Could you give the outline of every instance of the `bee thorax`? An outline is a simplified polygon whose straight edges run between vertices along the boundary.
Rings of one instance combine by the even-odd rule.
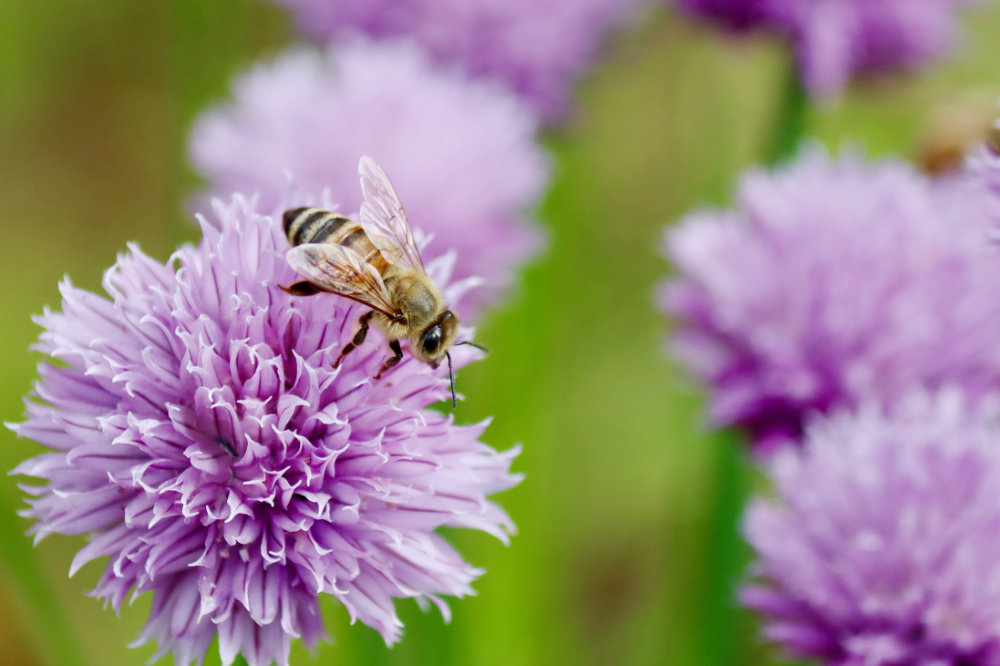
[[[426,277],[413,274],[402,275],[387,285],[393,294],[393,300],[399,304],[400,308],[406,315],[407,323],[411,329],[421,330],[440,315],[444,308],[443,299],[439,291]]]

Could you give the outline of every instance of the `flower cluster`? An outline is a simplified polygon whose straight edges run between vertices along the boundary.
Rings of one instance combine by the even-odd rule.
[[[763,451],[798,438],[808,415],[873,399],[890,404],[911,388],[957,384],[974,397],[1000,386],[1000,258],[985,241],[990,226],[979,191],[963,179],[936,182],[895,161],[869,162],[851,153],[832,161],[822,150],[810,150],[794,165],[774,173],[754,172],[743,178],[735,211],[694,213],[666,235],[666,253],[679,273],[662,291],[662,306],[679,320],[673,346],[680,360],[710,386],[712,419],[717,426],[742,426]]]
[[[821,0],[807,2],[797,0],[677,0],[681,9],[692,14],[713,19],[728,27],[737,29],[768,28],[786,36],[794,45],[801,78],[813,97],[822,98],[836,94],[856,75],[877,73],[892,70],[917,68],[938,58],[949,50],[958,36],[957,13],[960,8],[973,4],[974,0]]]
[[[381,39],[406,39],[418,43],[444,67],[457,67],[471,76],[488,78],[501,82],[517,93],[551,121],[567,111],[572,85],[598,53],[604,40],[613,29],[626,21],[642,0],[370,0],[363,2],[331,2],[327,0],[277,0],[292,10],[302,31],[319,40],[362,34]]]
[[[370,154],[385,167],[400,195],[412,225],[433,237],[425,251],[429,257],[457,249],[456,279],[480,275],[486,283],[467,300],[462,315],[496,299],[504,286],[510,284],[515,267],[530,258],[541,245],[541,233],[528,214],[546,186],[549,160],[535,140],[538,118],[515,98],[489,82],[471,81],[456,72],[435,68],[415,45],[354,42],[318,52],[302,49],[286,53],[270,65],[260,65],[234,82],[235,101],[201,114],[189,139],[193,165],[209,182],[212,195],[225,197],[234,192],[256,192],[265,207],[310,200],[328,190],[349,215],[360,207],[356,167],[359,155]]]
[[[855,413],[842,413],[810,426],[803,451],[786,451],[773,462],[778,500],[755,500],[745,522],[746,536],[759,558],[754,568],[755,582],[744,589],[742,601],[765,616],[765,634],[785,645],[795,656],[817,658],[828,664],[898,666],[920,664],[1000,664],[1000,462],[1000,436],[995,413],[970,407],[958,392],[946,391],[936,395],[911,395],[887,416],[879,406],[863,406]]]
[[[393,600],[404,596],[430,600],[446,611],[441,595],[465,595],[478,573],[434,531],[443,526],[485,530],[505,541],[512,523],[485,495],[514,486],[519,479],[507,470],[517,450],[499,454],[479,441],[484,425],[456,426],[450,417],[425,408],[449,394],[447,376],[408,356],[380,381],[372,380],[387,354],[377,335],[332,368],[364,308],[337,296],[292,297],[277,287],[297,279],[283,257],[287,248],[279,222],[238,196],[228,206],[217,202],[214,221],[202,221],[203,241],[180,248],[166,265],[132,247],[104,277],[107,298],[62,283],[62,312],[47,311],[38,321],[45,329],[36,348],[55,359],[42,364],[26,422],[11,427],[52,450],[23,463],[16,472],[41,478],[45,485],[28,487],[36,539],[55,533],[92,535],[73,562],[72,572],[95,558],[110,557],[94,593],[118,610],[128,594],[153,593],[152,613],[139,641],[157,640],[160,654],[172,651],[178,664],[199,660],[217,634],[222,662],[230,665],[238,652],[253,666],[287,662],[291,637],[313,645],[323,634],[317,595],[332,594],[360,621],[377,629],[389,644],[401,636]],[[428,267],[439,284],[448,285],[447,260]],[[475,352],[464,346],[453,353],[458,366],[469,362]]]

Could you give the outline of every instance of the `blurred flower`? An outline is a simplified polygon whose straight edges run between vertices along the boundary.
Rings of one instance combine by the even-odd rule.
[[[1000,663],[1000,437],[995,414],[970,408],[958,392],[913,396],[887,417],[877,408],[863,408],[856,414],[843,413],[810,425],[805,449],[778,455],[772,470],[778,501],[754,500],[745,519],[745,534],[759,557],[753,569],[756,580],[742,591],[743,603],[765,615],[765,635],[785,646],[792,654],[842,666],[984,665]]]
[[[682,11],[693,15],[715,20],[728,29],[736,31],[741,31],[766,25],[770,17],[771,6],[775,0],[675,0]]]
[[[344,604],[352,617],[377,629],[389,644],[401,637],[393,598],[431,599],[448,616],[440,595],[465,595],[477,574],[434,530],[442,526],[482,529],[505,541],[510,519],[484,496],[518,483],[507,470],[516,451],[498,454],[477,440],[485,425],[455,426],[451,417],[424,408],[448,395],[447,379],[408,356],[380,382],[372,379],[388,353],[375,337],[332,368],[340,348],[351,338],[362,307],[336,296],[291,297],[276,287],[297,279],[285,261],[281,223],[238,196],[228,206],[217,202],[214,224],[202,220],[203,242],[180,248],[165,266],[132,247],[104,277],[110,300],[63,282],[63,312],[47,312],[37,320],[45,329],[36,348],[57,360],[42,364],[26,422],[9,427],[53,450],[20,464],[15,472],[45,479],[46,485],[28,488],[36,540],[53,533],[90,535],[90,541],[73,560],[71,574],[92,559],[111,556],[94,594],[118,609],[128,594],[154,593],[151,615],[138,643],[156,639],[160,655],[172,651],[178,664],[199,661],[216,634],[224,665],[240,652],[250,665],[287,664],[290,639],[300,637],[311,647],[323,634],[317,595],[330,593]],[[448,283],[446,260],[429,268],[442,285]],[[452,352],[459,365],[471,360],[465,347]]]
[[[547,185],[548,159],[535,140],[537,121],[530,111],[498,87],[433,68],[414,46],[355,43],[323,53],[301,50],[288,53],[269,66],[260,66],[236,81],[234,102],[205,113],[196,123],[189,143],[192,160],[218,197],[235,192],[258,192],[263,206],[299,205],[328,189],[348,215],[359,209],[361,198],[357,183],[357,160],[363,154],[373,155],[385,168],[404,203],[411,225],[434,236],[425,252],[425,260],[453,248],[458,251],[457,278],[481,275],[487,283],[462,310],[495,299],[500,288],[510,282],[513,269],[537,252],[541,234],[526,215]],[[289,178],[304,195],[295,201]]]
[[[813,98],[823,98],[838,94],[853,76],[902,69],[918,68],[940,57],[952,47],[958,36],[957,10],[978,0],[818,0],[806,2],[799,0],[677,0],[685,12],[719,21],[730,28],[766,27],[784,35],[793,42],[802,80]]]
[[[736,212],[696,212],[666,234],[666,252],[679,273],[663,289],[661,306],[678,320],[673,349],[680,360],[710,386],[711,417],[715,425],[745,428],[762,451],[798,437],[808,413],[853,405],[871,397],[890,403],[911,387],[956,383],[975,396],[1000,384],[1000,259],[985,241],[988,224],[978,191],[965,180],[934,181],[893,160],[869,164],[856,154],[832,160],[819,149],[803,152],[798,163],[774,173],[753,171],[742,179]]]
[[[358,34],[381,38],[406,38],[420,44],[439,63],[457,67],[471,76],[490,78],[503,83],[537,109],[550,121],[567,112],[573,84],[597,55],[607,35],[628,20],[636,8],[647,0],[368,0],[364,2],[332,2],[328,0],[276,0],[293,11],[303,32],[319,40]]]

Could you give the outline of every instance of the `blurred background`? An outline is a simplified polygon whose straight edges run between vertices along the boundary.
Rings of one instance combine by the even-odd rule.
[[[463,370],[459,386],[468,399],[455,412],[461,423],[494,417],[484,439],[498,450],[524,444],[514,469],[528,476],[519,487],[497,498],[520,528],[509,549],[482,533],[449,535],[470,562],[487,570],[475,597],[452,602],[452,625],[408,602],[397,603],[407,628],[403,642],[389,651],[373,629],[349,626],[346,612],[328,599],[324,611],[333,644],[322,644],[315,655],[294,644],[292,664],[775,664],[781,659],[757,637],[753,618],[737,609],[731,592],[747,561],[735,528],[749,473],[736,445],[704,428],[700,392],[666,357],[663,343],[668,325],[652,306],[654,290],[670,269],[658,255],[662,228],[696,206],[726,204],[737,173],[766,154],[788,62],[781,44],[761,37],[736,43],[660,9],[611,44],[606,57],[582,83],[575,118],[544,139],[556,158],[553,185],[540,210],[550,237],[550,251],[523,272],[523,281],[507,304],[487,315],[476,336],[493,350],[488,360]],[[79,286],[98,291],[102,274],[129,240],[163,261],[179,242],[197,240],[183,204],[198,183],[185,164],[186,132],[199,109],[226,98],[231,76],[297,40],[284,11],[263,1],[137,3],[120,0],[49,0],[43,4],[0,2],[0,295],[2,299],[0,419],[19,422],[40,356],[27,351],[39,333],[30,316],[59,304],[57,281],[66,274]],[[128,648],[148,614],[149,598],[140,598],[118,618],[87,595],[104,564],[90,564],[70,580],[66,571],[83,538],[52,537],[35,548],[24,534],[29,522],[14,513],[24,504],[17,478],[0,475],[0,664],[136,664],[148,661],[155,647]],[[853,88],[841,102],[809,113],[806,130],[833,148],[852,142],[875,154],[914,155],[928,124],[945,106],[1000,98],[1000,2],[969,13],[966,42],[947,63],[919,78],[872,81]],[[0,468],[8,470],[41,449],[3,429]]]

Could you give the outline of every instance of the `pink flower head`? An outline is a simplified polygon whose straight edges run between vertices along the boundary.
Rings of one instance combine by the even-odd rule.
[[[775,0],[676,0],[679,8],[683,11],[694,16],[710,19],[717,22],[727,29],[737,32],[767,26],[770,14],[770,8]]]
[[[209,181],[212,195],[226,197],[234,191],[258,193],[263,209],[283,205],[295,207],[327,190],[349,216],[357,212],[361,202],[356,173],[357,158],[368,153],[384,166],[404,202],[411,226],[434,237],[426,247],[427,258],[457,250],[456,279],[481,276],[486,285],[472,293],[464,314],[496,299],[502,288],[511,283],[514,270],[537,252],[542,236],[529,213],[547,184],[548,158],[536,142],[537,119],[520,102],[492,84],[468,80],[455,72],[435,69],[415,46],[357,42],[320,52],[295,50],[236,79],[233,102],[204,113],[195,124],[189,146],[195,168]]]
[[[684,11],[718,21],[730,29],[769,28],[793,41],[801,77],[808,91],[818,99],[838,94],[854,76],[894,70],[919,68],[943,56],[956,43],[959,33],[957,15],[960,8],[972,4],[974,0],[677,0]]]
[[[742,178],[735,211],[704,211],[689,216],[666,234],[666,253],[678,272],[662,291],[662,307],[678,321],[672,347],[678,358],[709,386],[711,419],[715,425],[745,428],[759,448],[768,449],[798,438],[809,414],[874,400],[890,404],[911,388],[956,384],[975,397],[1000,385],[1000,259],[986,241],[990,225],[979,191],[963,180],[934,181],[893,160],[871,163],[854,154],[831,160],[822,150],[812,150],[788,167],[773,173],[755,170]]]
[[[493,79],[513,90],[551,121],[567,112],[573,84],[595,58],[608,34],[629,19],[633,12],[645,0],[372,0],[345,2],[326,0],[277,0],[292,10],[303,32],[321,41],[359,34],[382,39],[408,39],[420,45],[442,66],[455,67],[472,76]]]
[[[132,246],[104,276],[105,297],[62,283],[62,312],[47,311],[37,320],[45,329],[36,348],[58,361],[42,363],[25,422],[9,427],[51,450],[21,464],[15,472],[41,478],[43,486],[27,486],[36,539],[55,533],[92,535],[72,563],[71,574],[95,558],[110,557],[94,592],[117,610],[127,596],[153,592],[152,613],[138,642],[158,641],[158,656],[172,651],[177,664],[199,662],[216,634],[223,665],[240,653],[250,665],[287,664],[290,639],[299,638],[312,647],[323,634],[317,596],[333,594],[356,619],[377,629],[389,644],[399,639],[402,626],[394,611],[394,598],[430,599],[447,614],[441,595],[466,595],[478,574],[435,530],[442,526],[482,529],[506,541],[512,523],[486,495],[518,483],[508,470],[516,449],[500,455],[477,440],[486,425],[460,426],[427,406],[448,396],[447,372],[407,357],[379,381],[372,380],[388,353],[376,335],[333,368],[333,363],[365,308],[339,296],[292,297],[277,287],[297,280],[284,258],[288,248],[279,220],[263,213],[239,195],[226,205],[216,201],[213,221],[200,220],[204,238],[197,246],[183,246],[163,265]],[[427,267],[452,300],[446,258]],[[470,361],[475,351],[465,346],[452,352],[458,366]]]
[[[746,536],[757,555],[753,582],[743,590],[743,603],[764,615],[766,636],[797,657],[812,658],[830,666],[993,665],[1000,663],[1000,505],[996,493],[1000,482],[1000,440],[995,411],[970,406],[957,391],[911,395],[886,414],[880,405],[864,405],[855,413],[842,412],[810,425],[803,450],[780,453],[771,468],[778,499],[753,501],[744,524]]]

